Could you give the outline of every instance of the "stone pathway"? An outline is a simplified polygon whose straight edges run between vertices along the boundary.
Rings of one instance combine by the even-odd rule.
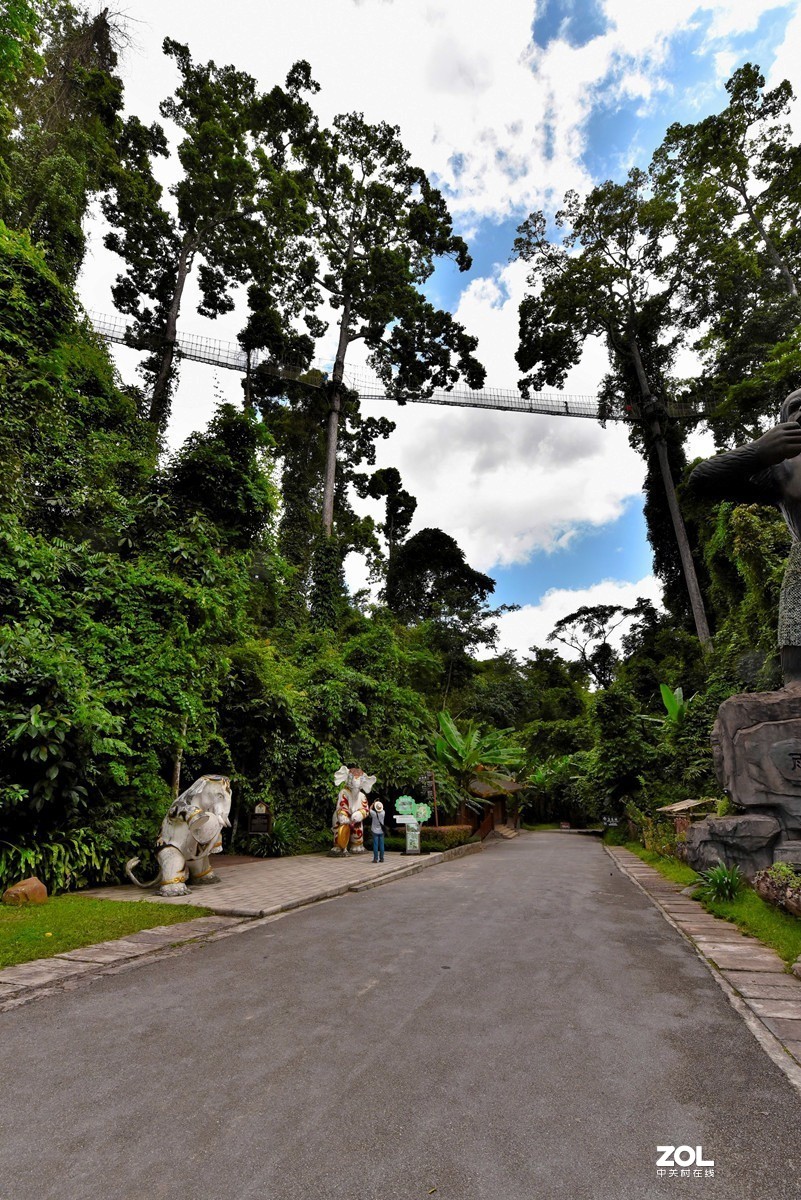
[[[165,898],[129,885],[90,889],[82,894],[110,900],[147,900],[176,905],[202,905],[219,915],[252,918],[264,917],[353,891],[360,891],[414,873],[453,857],[480,850],[482,844],[476,843],[450,851],[411,858],[395,853],[387,856],[383,864],[374,864],[370,852],[341,859],[319,854],[244,861],[229,866],[223,859],[214,868],[221,881],[215,885],[193,888],[190,896]]]
[[[350,856],[345,861],[322,855],[295,856],[280,859],[244,860],[218,866],[219,884],[193,889],[190,896],[163,898],[128,885],[89,889],[81,894],[113,901],[156,901],[177,906],[198,905],[211,909],[215,915],[146,930],[135,934],[0,970],[0,1012],[37,995],[120,966],[195,941],[219,937],[249,927],[256,918],[268,919],[290,910],[351,892],[360,892],[401,879],[444,861],[481,851],[482,845],[477,843],[409,860],[397,853],[386,859],[384,864],[373,864],[371,854]]]
[[[784,962],[775,951],[743,933],[732,923],[708,913],[698,902],[683,894],[681,886],[673,883],[628,850],[618,847],[605,847],[620,869],[637,883],[682,934],[693,943],[719,979],[736,994],[747,1012],[779,1045],[773,1049],[790,1056],[793,1061],[792,1077],[797,1086],[801,1085],[801,1072],[795,1064],[801,1064],[801,980],[786,970]],[[769,1049],[757,1028],[748,1020],[749,1025],[765,1048]]]

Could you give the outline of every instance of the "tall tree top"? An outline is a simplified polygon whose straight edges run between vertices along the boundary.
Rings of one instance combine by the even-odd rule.
[[[472,356],[477,344],[449,314],[436,309],[426,301],[419,288],[433,273],[437,257],[450,257],[463,272],[472,264],[464,240],[455,234],[444,197],[429,181],[424,171],[412,164],[397,127],[382,123],[370,125],[359,112],[336,117],[330,130],[319,138],[312,156],[314,207],[313,241],[319,264],[317,282],[340,315],[340,359],[350,343],[362,339],[373,353],[373,362],[391,393],[400,397],[404,386],[410,393],[453,384],[463,373],[472,386],[482,386],[484,371]]]

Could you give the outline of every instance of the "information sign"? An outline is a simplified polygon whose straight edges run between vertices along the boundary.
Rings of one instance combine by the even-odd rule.
[[[272,826],[272,817],[270,812],[267,807],[263,802],[259,802],[255,806],[253,810],[249,815],[248,826],[249,833],[254,834],[270,834]]]

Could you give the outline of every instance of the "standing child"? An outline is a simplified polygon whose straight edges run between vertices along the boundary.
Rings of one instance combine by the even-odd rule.
[[[373,863],[384,862],[385,813],[383,804],[377,800],[371,807],[371,827],[373,847]]]

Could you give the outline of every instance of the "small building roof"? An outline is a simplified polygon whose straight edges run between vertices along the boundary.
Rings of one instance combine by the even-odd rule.
[[[658,808],[656,811],[660,813],[671,813],[678,814],[692,811],[701,807],[705,807],[715,804],[714,798],[703,798],[701,799],[689,799],[677,802]]]

